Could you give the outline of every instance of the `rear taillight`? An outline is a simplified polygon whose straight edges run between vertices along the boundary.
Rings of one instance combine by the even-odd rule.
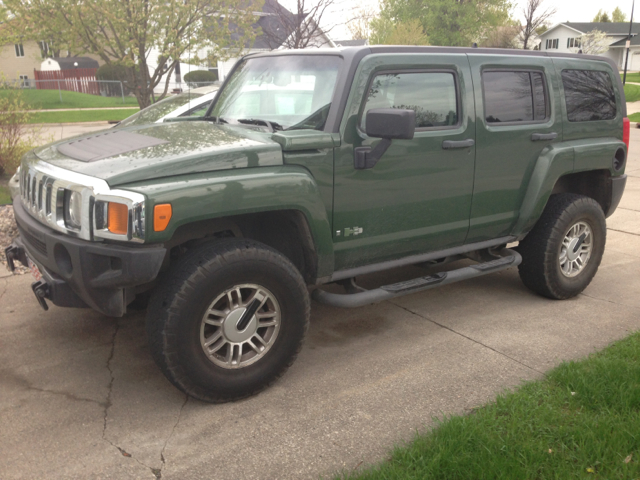
[[[629,118],[625,117],[623,120],[623,142],[626,144],[627,148],[627,152],[628,154],[630,139],[630,122]]]

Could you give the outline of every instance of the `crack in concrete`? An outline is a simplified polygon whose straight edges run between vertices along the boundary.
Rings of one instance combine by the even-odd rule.
[[[492,347],[472,338],[457,331],[445,325],[439,323],[419,313],[415,312],[392,301],[388,302],[408,312],[432,323],[440,327],[486,348],[525,367],[546,377],[545,373],[530,366],[498,350]]]
[[[640,236],[640,234],[636,233],[629,232],[615,229],[608,227],[607,228],[607,229],[613,231],[621,233],[629,234],[631,235]]]
[[[640,210],[633,209],[622,207],[617,207],[618,209],[623,210],[638,212],[640,212]]]
[[[0,278],[1,281],[2,279],[4,286],[4,287],[1,294],[0,295],[0,299],[1,301],[6,292],[8,288],[8,283],[7,278]]]
[[[114,373],[111,367],[111,363],[115,355],[116,338],[120,328],[120,324],[118,320],[111,341],[111,348],[109,356],[106,362],[106,367],[110,375],[110,378],[106,400],[103,404],[104,410],[102,440],[106,442],[120,452],[122,456],[132,459],[142,466],[148,469],[158,478],[157,472],[158,470],[144,463],[122,448],[108,439],[106,435],[109,408],[112,406],[112,402],[111,398],[113,390],[113,386],[115,379]]]
[[[108,387],[108,391],[106,399],[104,408],[103,427],[102,438],[106,440],[106,434],[108,415],[108,411],[112,404],[111,400],[113,385],[115,378],[111,365],[115,352],[115,345],[116,337],[120,327],[119,321],[117,321],[111,341],[111,348],[109,356],[106,362],[106,367],[110,375],[110,379]]]
[[[164,469],[166,462],[164,455],[167,445],[169,441],[173,435],[180,421],[183,410],[187,403],[188,403],[189,397],[188,395],[185,395],[185,400],[182,405],[179,411],[177,419],[173,427],[164,444],[160,454],[161,463],[162,465],[160,469],[152,469],[153,472],[158,480],[162,478],[162,470]]]
[[[62,396],[71,401],[86,402],[93,403],[102,407],[105,408],[105,403],[93,399],[77,396],[69,392],[48,389],[36,387],[28,380],[22,376],[10,370],[4,369],[5,370],[0,370],[2,378],[6,381],[3,383],[9,383],[11,382],[15,385],[21,387],[26,390]]]

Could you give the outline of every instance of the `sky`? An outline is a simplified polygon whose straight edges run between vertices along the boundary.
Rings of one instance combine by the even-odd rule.
[[[606,10],[610,14],[617,6],[626,14],[628,20],[631,14],[632,0],[610,0],[606,2],[599,0],[546,0],[542,7],[555,7],[557,11],[551,21],[551,25],[562,22],[570,21],[575,22],[590,22],[600,9]],[[378,0],[335,0],[335,6],[327,17],[327,23],[336,24],[330,35],[335,40],[347,39],[351,37],[344,23],[361,4],[369,11],[377,9]],[[513,18],[522,18],[522,9],[527,0],[511,0],[514,5],[512,12]],[[290,9],[295,9],[296,0],[279,0],[282,5]],[[638,5],[634,15],[636,22],[640,22],[640,0],[637,1]],[[309,5],[316,0],[303,0]]]

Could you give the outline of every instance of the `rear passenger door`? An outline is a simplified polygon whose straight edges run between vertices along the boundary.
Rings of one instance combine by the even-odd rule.
[[[469,58],[475,90],[477,120],[476,125],[476,164],[469,233],[465,243],[470,243],[509,235],[518,218],[521,205],[534,167],[543,150],[550,145],[563,140],[562,110],[560,101],[558,80],[552,60],[546,57],[529,56],[481,55],[470,54]]]

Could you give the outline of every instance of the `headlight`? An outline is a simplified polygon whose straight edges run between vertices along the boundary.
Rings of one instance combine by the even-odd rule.
[[[67,228],[80,229],[82,224],[81,218],[82,210],[82,197],[81,193],[67,190],[65,193],[65,208],[64,210],[65,224]]]

